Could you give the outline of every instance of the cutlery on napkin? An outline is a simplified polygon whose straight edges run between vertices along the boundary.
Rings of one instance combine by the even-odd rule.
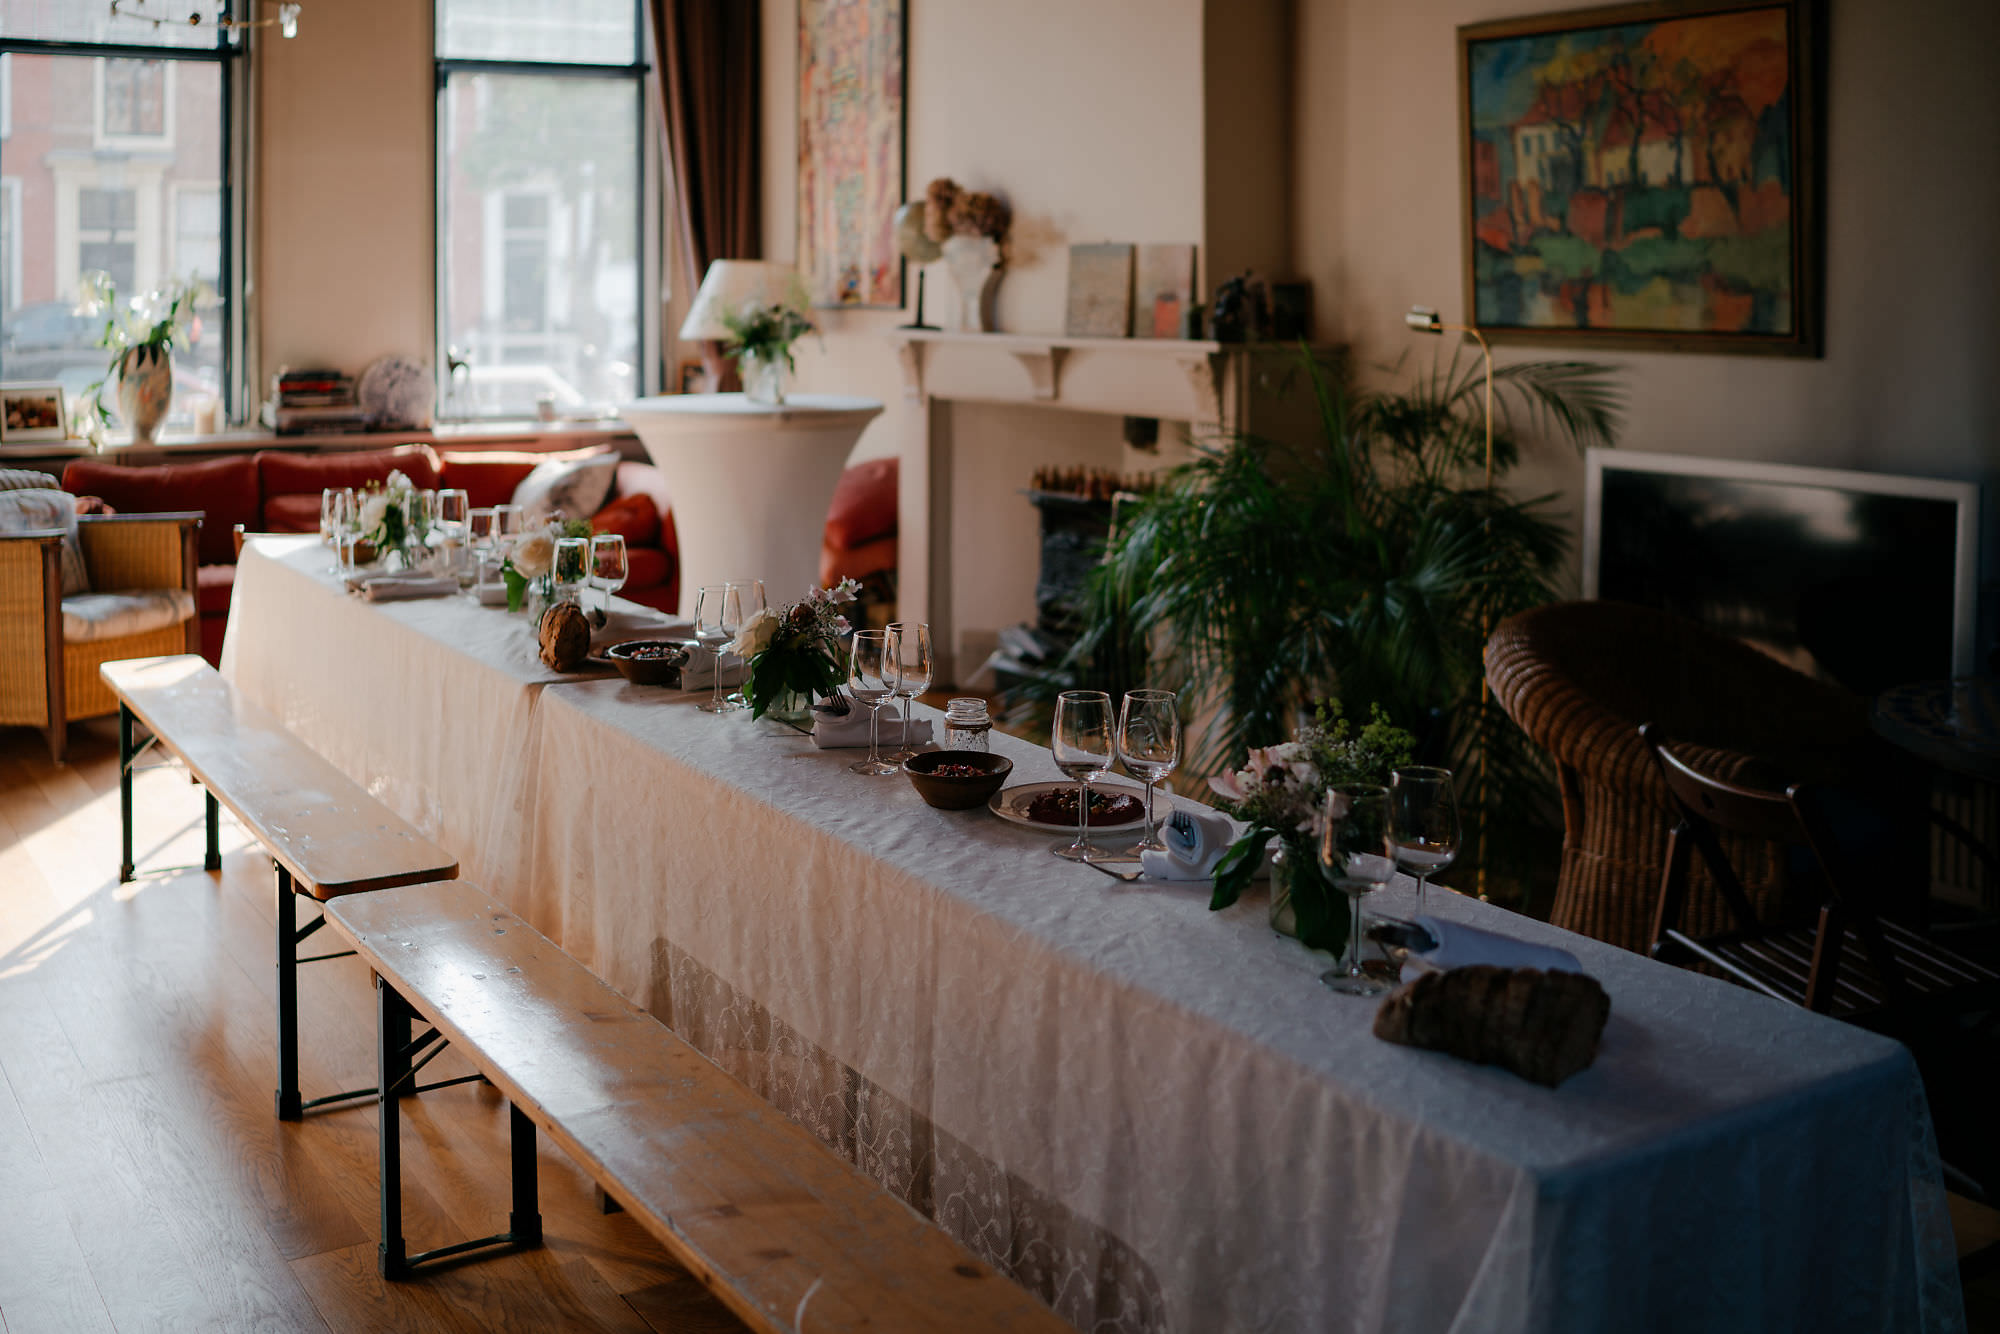
[[[634,608],[630,609],[614,608],[600,625],[597,618],[602,613],[592,612],[591,652],[596,653],[620,643],[632,640],[660,640],[683,641],[691,639],[693,628],[691,623],[648,608]]]
[[[822,749],[864,747],[870,744],[870,721],[867,709],[851,706],[843,715],[815,705],[812,738],[814,745]],[[912,748],[927,746],[932,742],[932,724],[928,719],[911,718],[907,743],[902,736],[901,721],[894,706],[884,705],[879,726],[879,742],[884,748],[897,749],[907,745]]]
[[[1496,932],[1428,916],[1418,916],[1411,925],[1418,929],[1403,936],[1410,951],[1402,973],[1405,982],[1428,970],[1446,970],[1473,965],[1489,965],[1502,968],[1531,968],[1545,971],[1580,973],[1584,971],[1575,955],[1557,947],[1536,944]]]
[[[1146,876],[1163,880],[1205,880],[1212,876],[1215,866],[1236,837],[1234,822],[1226,815],[1210,808],[1187,809],[1176,805],[1160,832],[1165,851],[1151,850],[1141,853],[1140,861]]]
[[[370,602],[434,597],[455,594],[460,590],[456,577],[409,574],[374,575],[362,581],[360,590]]]

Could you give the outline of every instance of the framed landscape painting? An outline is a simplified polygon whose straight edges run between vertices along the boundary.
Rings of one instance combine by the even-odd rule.
[[[1818,120],[1811,3],[1666,0],[1467,26],[1458,29],[1467,311],[1481,332],[1494,338],[1687,351],[1819,355],[1819,215],[1815,145]]]
[[[903,301],[903,263],[894,243],[893,214],[904,198],[905,71],[905,0],[799,0],[797,262],[815,306],[900,308]]]

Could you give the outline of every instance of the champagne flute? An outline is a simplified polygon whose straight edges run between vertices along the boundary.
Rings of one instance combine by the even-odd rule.
[[[1061,858],[1078,861],[1098,861],[1106,855],[1090,843],[1088,820],[1092,780],[1111,769],[1114,753],[1112,708],[1109,695],[1100,691],[1070,691],[1061,693],[1056,703],[1051,750],[1058,768],[1078,782],[1078,833],[1075,843],[1055,845],[1050,851]]]
[[[765,586],[760,579],[729,580],[728,586],[739,591],[742,621],[747,623],[754,614],[767,608]],[[749,708],[749,702],[744,692],[744,687],[747,683],[747,676],[745,682],[730,692],[726,699],[732,708]]]
[[[1376,996],[1391,990],[1392,983],[1365,975],[1358,960],[1362,929],[1361,896],[1382,888],[1395,872],[1395,846],[1391,835],[1390,792],[1379,785],[1335,786],[1328,794],[1322,815],[1317,857],[1329,882],[1349,897],[1351,914],[1345,965],[1323,973],[1320,980],[1331,989],[1345,995]]]
[[[700,587],[697,597],[695,616],[695,633],[698,642],[713,652],[713,668],[711,701],[698,707],[703,711],[720,714],[734,707],[722,698],[720,686],[723,648],[734,638],[741,625],[740,599],[735,590],[728,584],[713,584]]]
[[[853,772],[872,775],[894,774],[899,771],[897,765],[885,762],[879,754],[879,724],[880,708],[894,692],[897,680],[897,670],[889,651],[889,636],[886,630],[861,630],[854,635],[851,650],[848,693],[870,710],[870,752],[867,758],[849,766]]]
[[[915,697],[930,689],[934,672],[934,657],[930,629],[927,623],[898,622],[888,625],[890,654],[897,667],[897,682],[894,694],[900,701],[899,749],[887,758],[898,763],[916,754],[910,738],[910,704]]]
[[[565,537],[557,539],[554,545],[553,572],[556,595],[559,602],[580,603],[580,590],[588,580],[589,562],[588,541],[582,538]]]
[[[1128,691],[1121,702],[1117,739],[1119,757],[1127,771],[1146,784],[1145,833],[1133,852],[1165,851],[1165,844],[1158,838],[1154,810],[1155,787],[1178,767],[1182,735],[1175,692],[1161,690]]]
[[[1461,836],[1452,773],[1445,768],[1411,766],[1394,769],[1390,782],[1392,829],[1397,863],[1418,879],[1416,906],[1418,913],[1424,912],[1428,877],[1449,867],[1455,859]]]
[[[598,533],[590,539],[590,584],[603,592],[603,612],[608,621],[612,596],[627,582],[629,571],[627,547],[623,536],[615,533]]]

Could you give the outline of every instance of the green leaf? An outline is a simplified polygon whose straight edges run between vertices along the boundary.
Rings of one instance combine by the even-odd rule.
[[[1344,894],[1328,881],[1317,859],[1309,848],[1287,844],[1286,862],[1300,942],[1309,947],[1339,953],[1345,949],[1351,926],[1351,907]]]
[[[1216,865],[1210,910],[1215,911],[1234,905],[1261,865],[1270,841],[1277,836],[1275,830],[1262,827],[1253,827],[1228,849]]]
[[[501,571],[507,590],[507,605],[509,613],[516,613],[521,611],[529,581],[509,564],[504,564]]]

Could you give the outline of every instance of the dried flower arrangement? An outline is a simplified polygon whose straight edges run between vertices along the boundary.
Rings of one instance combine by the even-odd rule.
[[[941,243],[954,236],[986,237],[998,243],[1004,243],[1011,223],[1011,209],[1004,200],[988,192],[965,190],[949,178],[937,178],[926,187],[924,218],[924,233],[934,241]]]

